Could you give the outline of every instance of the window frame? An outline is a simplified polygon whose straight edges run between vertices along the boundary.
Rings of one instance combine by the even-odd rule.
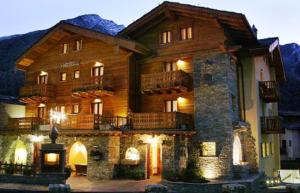
[[[73,103],[72,106],[72,114],[79,114],[80,112],[80,104],[78,103]],[[77,106],[77,111],[75,111],[75,106]]]
[[[60,81],[62,82],[66,82],[67,80],[67,72],[60,72]],[[63,79],[63,75],[65,74],[65,79]]]
[[[164,112],[178,112],[178,104],[177,100],[165,100],[164,103]],[[171,106],[171,110],[169,111],[167,111],[168,107],[168,103],[169,101]],[[175,110],[174,105],[176,105],[176,109]]]
[[[179,40],[181,41],[185,41],[192,40],[194,37],[193,27],[191,24],[190,26],[182,27],[180,27],[179,32]],[[184,31],[185,38],[183,38],[183,32],[182,34],[183,29]],[[189,29],[191,29],[191,33],[189,33]],[[189,34],[191,34],[191,37],[189,37]]]
[[[69,51],[69,45],[70,47],[69,43],[62,43],[62,49],[61,53],[63,54],[67,54]],[[65,48],[65,46],[66,46],[66,47]]]
[[[160,44],[162,45],[166,45],[172,43],[173,39],[173,35],[171,30],[163,30],[165,31],[161,31],[160,34]],[[166,42],[164,42],[164,34],[166,34]]]
[[[74,48],[75,46],[74,50],[76,51],[78,51],[82,50],[83,44],[83,40],[82,39],[79,39],[75,40],[75,45]],[[78,49],[77,44],[79,41],[79,47]]]
[[[80,78],[80,70],[74,70],[73,73],[73,79],[81,79]],[[78,72],[78,77],[76,78],[76,72]]]

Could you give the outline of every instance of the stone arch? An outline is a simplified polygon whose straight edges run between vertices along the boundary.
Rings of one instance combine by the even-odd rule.
[[[88,157],[87,150],[84,144],[79,141],[75,142],[75,144],[74,142],[69,151],[68,158],[68,162],[71,168],[71,169],[75,171],[75,165],[78,164],[83,165],[87,165],[87,161]]]

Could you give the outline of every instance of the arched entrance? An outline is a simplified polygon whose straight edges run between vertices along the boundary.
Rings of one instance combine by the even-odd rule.
[[[234,135],[233,150],[233,165],[240,165],[242,163],[243,159],[242,150],[242,146],[239,135],[237,134]]]
[[[85,146],[80,142],[75,142],[71,147],[69,153],[69,164],[72,170],[75,171],[76,171],[77,175],[79,173],[86,174],[87,162],[87,150]],[[77,171],[80,170],[82,171]]]
[[[15,144],[14,161],[15,164],[24,164],[24,166],[27,162],[27,152],[26,147],[23,141],[22,141],[18,139],[19,140],[16,140]]]

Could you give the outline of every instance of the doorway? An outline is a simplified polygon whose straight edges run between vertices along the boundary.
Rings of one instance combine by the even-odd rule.
[[[161,143],[155,142],[151,143],[148,143],[147,146],[147,177],[148,179],[154,177],[160,177],[162,172],[162,147]]]
[[[80,142],[75,142],[71,147],[69,153],[69,164],[72,170],[76,172],[76,175],[86,175],[87,173],[87,150],[85,146]]]

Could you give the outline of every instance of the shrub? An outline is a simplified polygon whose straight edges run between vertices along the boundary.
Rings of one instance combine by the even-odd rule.
[[[11,164],[9,164],[5,166],[5,173],[8,174],[13,174],[14,172],[14,166]]]
[[[114,178],[119,179],[129,179],[140,180],[145,179],[145,173],[143,169],[138,166],[124,165],[118,164],[120,165],[115,165]]]
[[[33,171],[31,167],[25,166],[23,169],[23,175],[28,176],[33,175]]]
[[[70,166],[66,166],[65,169],[65,179],[68,179],[71,175],[72,170]]]

